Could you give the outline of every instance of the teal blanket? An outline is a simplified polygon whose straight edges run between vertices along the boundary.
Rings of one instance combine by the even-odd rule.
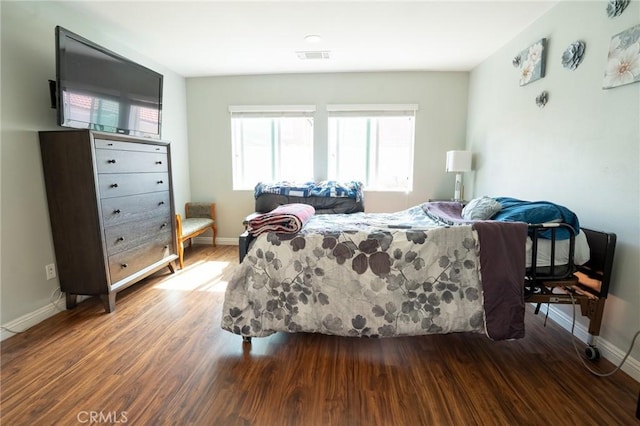
[[[508,197],[497,197],[496,200],[502,205],[502,209],[491,218],[493,220],[519,222],[524,222],[530,224],[539,224],[549,222],[563,222],[568,224],[573,227],[576,236],[579,232],[580,227],[577,215],[566,207],[547,201],[525,201]],[[557,232],[557,239],[568,239],[570,235],[568,230],[560,228]],[[543,234],[542,237],[549,238],[550,231],[545,231],[548,235]]]

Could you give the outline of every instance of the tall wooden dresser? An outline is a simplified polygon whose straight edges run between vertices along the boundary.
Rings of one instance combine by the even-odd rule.
[[[107,312],[115,311],[116,293],[165,267],[175,272],[173,261],[177,258],[174,203],[172,190],[170,144],[163,141],[142,139],[122,135],[84,130],[40,131],[40,143],[50,219],[61,290],[66,293],[67,309],[75,307],[78,295],[99,295]]]

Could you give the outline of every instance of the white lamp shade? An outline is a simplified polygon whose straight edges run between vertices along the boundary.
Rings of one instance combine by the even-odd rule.
[[[466,172],[471,170],[472,155],[472,151],[461,151],[448,151],[446,154],[446,172]]]

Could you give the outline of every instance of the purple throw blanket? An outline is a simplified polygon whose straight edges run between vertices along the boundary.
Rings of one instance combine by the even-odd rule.
[[[468,224],[474,222],[463,218],[462,217],[462,211],[463,207],[461,203],[457,202],[430,202],[422,204],[421,207],[430,218],[438,222],[451,225],[462,224]]]
[[[524,223],[518,222],[510,222],[477,221],[472,225],[478,233],[480,248],[480,273],[483,290],[486,330],[488,337],[494,340],[524,338],[524,282],[526,265],[525,260],[525,250],[528,226]]]
[[[471,223],[478,234],[480,249],[480,273],[483,290],[486,330],[488,337],[494,340],[512,339],[524,337],[524,281],[526,266],[525,252],[528,225],[520,222],[476,221],[461,218],[462,204],[455,202],[430,202],[422,205],[423,211],[433,219],[439,222],[451,225]]]
[[[248,232],[254,237],[266,232],[289,233],[294,233],[299,232],[302,227],[315,212],[314,207],[306,204],[296,203],[279,206],[268,213],[258,215],[253,217],[248,223]]]

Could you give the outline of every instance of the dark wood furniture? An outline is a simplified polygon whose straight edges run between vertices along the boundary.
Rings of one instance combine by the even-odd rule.
[[[106,312],[115,311],[115,294],[166,266],[175,273],[173,262],[177,257],[171,172],[170,146],[168,142],[135,138],[117,134],[103,133],[86,130],[40,131],[40,144],[51,225],[61,290],[66,293],[67,308],[75,307],[78,295],[97,295],[102,299]]]

